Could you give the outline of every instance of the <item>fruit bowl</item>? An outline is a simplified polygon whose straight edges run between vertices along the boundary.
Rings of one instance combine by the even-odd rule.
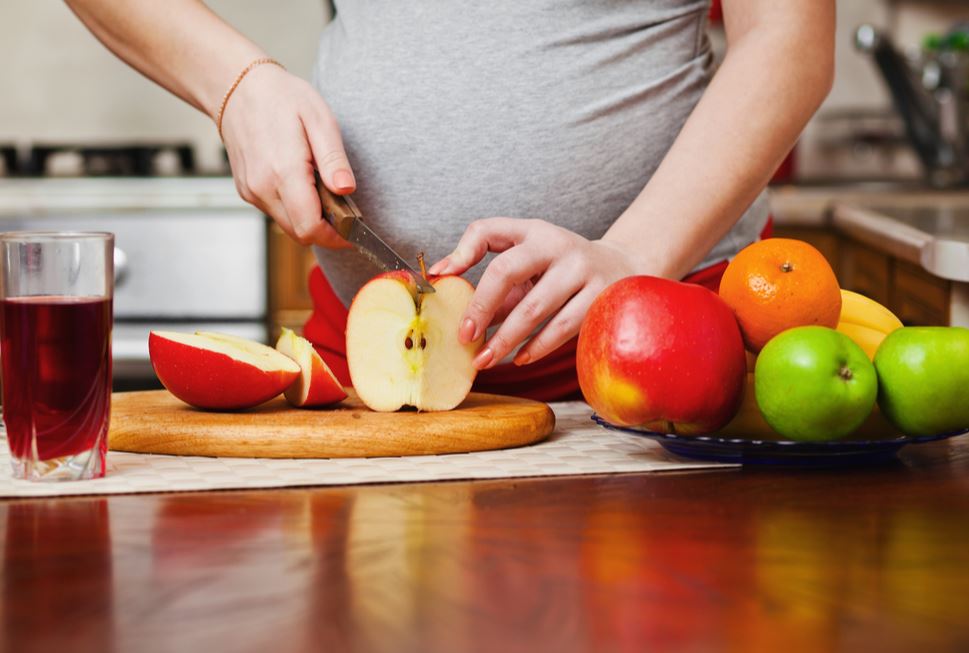
[[[749,465],[814,466],[860,465],[882,463],[892,460],[901,448],[908,445],[942,440],[969,433],[969,429],[936,435],[920,436],[900,436],[888,439],[842,440],[819,442],[799,442],[787,440],[758,440],[716,435],[704,435],[690,436],[660,433],[639,428],[615,426],[595,414],[591,418],[604,428],[656,440],[668,451],[679,456],[701,460]]]

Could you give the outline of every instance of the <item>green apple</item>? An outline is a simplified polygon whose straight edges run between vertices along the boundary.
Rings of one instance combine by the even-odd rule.
[[[904,433],[911,436],[941,434],[969,428],[969,329],[958,327],[905,327],[892,332],[879,346],[874,359],[880,386],[878,401],[882,412]]]
[[[786,330],[769,341],[757,358],[754,377],[755,398],[764,418],[773,429],[786,438],[798,441],[825,441],[839,439],[855,431],[871,413],[877,397],[877,378],[874,367],[863,350],[847,336],[827,327],[806,326]]]

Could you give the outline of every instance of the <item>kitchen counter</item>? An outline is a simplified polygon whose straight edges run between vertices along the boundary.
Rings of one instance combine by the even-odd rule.
[[[869,206],[887,206],[901,208],[939,207],[948,209],[969,206],[969,190],[958,190],[946,191],[930,189],[918,184],[884,183],[866,183],[835,185],[785,185],[771,187],[769,194],[770,209],[777,225],[788,227],[824,227],[831,224],[831,212],[836,205]]]
[[[3,596],[0,650],[276,651],[363,650],[430,651],[821,650],[825,651],[968,650],[969,639],[969,436],[905,449],[898,462],[875,468],[835,470],[755,470],[372,486],[325,489],[151,495],[1,502]]]
[[[771,190],[771,209],[777,226],[820,228],[829,226],[886,253],[919,265],[934,276],[954,281],[969,282],[969,191],[936,191],[915,187],[881,186],[874,184],[869,186],[821,187],[782,186]]]
[[[839,276],[851,287],[858,282],[858,274],[868,279],[862,288],[853,287],[885,303],[896,312],[901,310],[916,318],[912,323],[930,323],[969,326],[969,190],[941,191],[912,186],[867,184],[838,186],[784,186],[771,189],[771,209],[779,232],[813,241],[839,269]],[[903,268],[907,265],[934,282],[920,282]],[[907,275],[905,282],[887,278],[892,265],[898,268],[897,275]],[[920,295],[929,291],[933,298],[921,306]],[[878,255],[858,253],[858,246],[869,248]],[[886,290],[892,287],[901,288],[897,297]]]
[[[870,182],[866,183],[831,185],[795,185],[771,186],[769,194],[771,211],[775,224],[786,227],[824,227],[831,224],[831,211],[836,204],[859,206],[889,206],[901,208],[936,207],[969,207],[969,190],[935,190],[916,183],[884,183]]]
[[[933,206],[911,206],[882,204],[881,201],[861,204],[835,202],[830,216],[834,227],[858,240],[879,248],[891,255],[917,264],[935,276],[954,281],[969,282],[969,195],[962,204],[937,204]]]
[[[153,209],[253,209],[238,196],[232,177],[163,177],[141,178],[83,177],[79,178],[0,178],[0,217],[18,217],[68,209],[73,211],[87,207],[93,210],[135,211]]]

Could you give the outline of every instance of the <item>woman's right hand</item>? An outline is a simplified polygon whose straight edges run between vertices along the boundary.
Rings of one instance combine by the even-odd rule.
[[[318,169],[325,185],[334,193],[345,194],[355,191],[356,183],[346,155],[338,125],[328,105],[310,84],[275,65],[259,65],[249,72],[229,99],[223,115],[222,132],[236,186],[241,197],[273,218],[283,231],[303,245],[315,244],[329,249],[349,246],[321,216],[321,203],[315,187],[314,169]]]

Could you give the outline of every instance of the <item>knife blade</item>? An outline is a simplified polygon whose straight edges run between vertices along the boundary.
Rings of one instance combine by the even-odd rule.
[[[427,280],[388,245],[363,221],[361,212],[349,196],[336,195],[326,188],[317,172],[315,176],[316,187],[321,201],[323,218],[349,243],[369,260],[382,269],[390,271],[399,270],[406,271],[414,277],[419,293],[434,293],[435,289]]]

